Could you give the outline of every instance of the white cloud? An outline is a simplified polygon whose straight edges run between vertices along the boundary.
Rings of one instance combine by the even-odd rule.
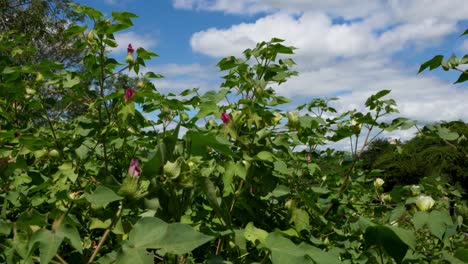
[[[411,23],[398,25],[382,32],[377,32],[367,20],[353,23],[334,24],[332,19],[324,14],[314,13],[305,13],[299,16],[283,13],[277,13],[260,18],[254,23],[244,23],[225,29],[218,29],[212,28],[207,30],[194,33],[191,39],[191,45],[194,51],[217,57],[240,53],[245,49],[253,46],[258,42],[276,37],[286,39],[289,43],[298,48],[297,53],[300,57],[312,58],[320,63],[324,60],[340,57],[346,58],[379,53],[389,54],[403,49],[408,45],[426,46],[438,41],[444,36],[456,30],[456,22],[443,22],[436,19],[428,18],[417,23]]]
[[[363,103],[371,94],[383,89],[392,89],[390,97],[395,99],[403,116],[427,122],[459,119],[468,120],[468,113],[464,107],[468,97],[464,84],[456,86],[426,74],[416,75],[417,70],[395,60],[394,56],[397,52],[419,50],[437,45],[448,35],[460,31],[456,24],[462,19],[468,19],[468,6],[459,0],[436,1],[422,0],[405,1],[401,0],[375,1],[365,2],[359,1],[313,1],[297,0],[289,1],[271,0],[267,1],[241,0],[236,2],[219,0],[210,1],[198,0],[184,0],[184,8],[215,10],[234,13],[252,13],[263,11],[270,12],[251,23],[243,23],[226,28],[212,28],[194,33],[191,39],[191,46],[194,51],[214,57],[233,55],[240,55],[243,50],[254,46],[258,42],[276,37],[286,39],[286,44],[298,47],[294,58],[298,64],[296,69],[301,74],[276,88],[279,94],[294,98],[294,102],[301,103],[316,96],[333,96],[342,93],[337,107],[344,111],[354,107],[362,110]],[[336,16],[358,19],[337,23]],[[468,48],[468,44],[466,40],[461,47]]]
[[[468,39],[464,41],[463,41],[459,47],[459,49],[460,51],[465,53],[466,55],[468,52]]]
[[[154,36],[155,35],[149,34],[141,34],[131,31],[122,33],[118,33],[114,34],[118,47],[110,50],[113,52],[118,53],[126,53],[128,44],[132,44],[132,45],[135,50],[140,47],[141,47],[147,50],[151,50],[153,48],[157,45],[157,41]]]

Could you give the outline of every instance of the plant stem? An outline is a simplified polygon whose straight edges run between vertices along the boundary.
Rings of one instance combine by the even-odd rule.
[[[119,220],[122,213],[123,207],[122,203],[121,203],[117,212],[113,220],[109,226],[105,231],[102,237],[94,251],[89,260],[88,259],[88,264],[92,263],[97,255],[97,254],[102,247],[105,241],[109,235],[111,231],[117,222]]]

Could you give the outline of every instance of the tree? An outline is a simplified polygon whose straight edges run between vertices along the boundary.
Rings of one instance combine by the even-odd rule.
[[[70,0],[0,0],[0,32],[13,32],[14,34],[23,36],[20,47],[33,47],[34,52],[30,52],[16,58],[16,63],[21,64],[28,62],[38,62],[44,60],[54,61],[64,63],[65,67],[75,66],[82,56],[82,51],[69,44],[74,41],[65,32],[68,27],[77,22],[82,20],[82,16],[72,12],[69,4]],[[4,55],[8,50],[0,51]]]

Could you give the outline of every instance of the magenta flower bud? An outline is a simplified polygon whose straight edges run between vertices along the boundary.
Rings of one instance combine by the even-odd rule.
[[[124,99],[126,103],[135,95],[135,93],[132,88],[128,87],[127,87],[125,91]]]
[[[221,118],[224,124],[229,124],[231,120],[229,114],[228,114],[225,112],[224,111],[221,115]]]
[[[308,165],[312,160],[312,157],[310,153],[307,155],[306,163],[307,162]]]
[[[138,160],[136,159],[132,159],[130,163],[130,164],[128,172],[131,177],[136,178],[140,176],[141,172],[141,171]]]
[[[129,44],[127,50],[127,55],[125,61],[130,64],[132,64],[134,62],[134,58],[133,56],[134,50],[131,44]]]
[[[127,52],[133,54],[134,50],[131,44],[129,44],[127,50]]]

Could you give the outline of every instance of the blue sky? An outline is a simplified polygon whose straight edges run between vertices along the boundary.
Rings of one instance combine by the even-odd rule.
[[[251,47],[257,42],[275,37],[286,39],[286,44],[299,48],[293,58],[297,63],[296,69],[301,74],[276,89],[278,93],[293,99],[298,104],[318,96],[323,97],[339,96],[338,109],[347,110],[355,108],[362,109],[365,99],[371,94],[383,89],[392,89],[390,96],[396,100],[402,115],[425,122],[461,119],[468,122],[468,84],[451,85],[459,75],[455,72],[446,73],[441,70],[416,75],[419,65],[439,53],[449,57],[453,52],[460,57],[468,53],[468,37],[462,38],[457,37],[468,28],[468,6],[464,0],[292,0],[162,0],[154,1],[120,0],[79,0],[78,2],[98,9],[107,14],[113,11],[129,11],[140,16],[134,20],[135,27],[115,36],[121,48],[114,51],[114,57],[125,57],[126,45],[131,42],[136,47],[142,46],[157,53],[161,56],[148,63],[148,69],[167,77],[154,83],[161,92],[178,92],[188,88],[199,87],[203,91],[217,88],[221,81],[215,65],[223,56],[234,55],[239,56],[244,49]],[[398,136],[406,137],[413,131]]]

